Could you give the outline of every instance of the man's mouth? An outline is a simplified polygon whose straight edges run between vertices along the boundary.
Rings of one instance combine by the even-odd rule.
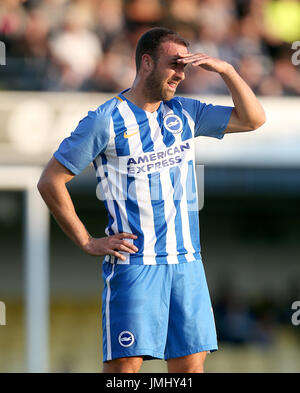
[[[172,90],[176,90],[176,89],[178,85],[178,83],[173,81],[169,81],[168,84],[168,85]]]

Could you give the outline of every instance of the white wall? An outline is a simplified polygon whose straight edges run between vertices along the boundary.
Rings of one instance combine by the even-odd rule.
[[[63,93],[0,92],[0,163],[37,163],[42,164],[47,161],[62,139],[68,135],[76,126],[81,118],[85,116],[90,109],[95,109],[104,102],[114,96],[114,94]],[[300,123],[299,118],[300,98],[292,97],[284,98],[262,98],[261,101],[266,111],[267,121],[260,129],[254,132],[227,135],[222,141],[213,138],[201,137],[197,139],[197,151],[196,155],[198,163],[214,165],[259,166],[300,166]],[[196,97],[204,102],[225,105],[232,105],[231,97],[211,96],[209,97]]]

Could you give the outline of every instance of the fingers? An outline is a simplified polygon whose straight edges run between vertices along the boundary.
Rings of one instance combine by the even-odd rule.
[[[119,250],[121,250],[130,253],[134,253],[138,251],[138,248],[134,245],[131,243],[125,241],[121,241],[121,242],[117,244]]]
[[[108,252],[108,254],[115,256],[120,259],[124,261],[126,260],[126,257],[118,252],[114,250],[110,250],[112,251]]]
[[[176,60],[178,61],[189,60],[190,58],[203,57],[210,57],[206,54],[202,53],[198,53],[194,54],[192,53],[189,53],[185,54],[180,54],[180,57]]]
[[[83,246],[83,249],[87,254],[95,256],[112,255],[122,260],[126,260],[126,256],[122,255],[119,251],[126,252],[124,253],[132,254],[137,253],[138,249],[133,243],[133,241],[125,240],[126,239],[137,239],[136,235],[129,233],[121,233],[109,236],[101,238],[95,238],[91,237],[89,241]]]
[[[197,60],[192,62],[191,65],[194,66],[198,66],[202,64],[207,64],[207,59],[203,59],[201,60]]]
[[[130,253],[139,251],[138,250],[138,248],[132,243],[123,239],[127,238],[129,239],[133,239],[133,240],[137,239],[137,236],[133,234],[127,233],[123,232],[125,233],[122,233],[111,236],[111,238],[115,237],[115,242],[114,242],[116,246],[120,247],[119,249],[123,250],[121,251],[132,252]]]
[[[182,56],[176,61],[180,64],[181,64],[185,65],[190,64],[195,67],[195,66],[199,66],[208,71],[212,71],[220,73],[225,71],[226,67],[227,67],[226,62],[222,61],[219,59],[214,58],[202,53],[197,53],[199,54],[190,54]]]
[[[187,64],[192,63],[192,65],[199,65],[200,63],[208,60],[211,59],[208,55],[200,53],[198,54],[189,54],[183,55],[176,61],[179,63],[183,64]]]
[[[117,257],[121,259],[122,260],[126,260],[126,256],[123,255],[119,252],[117,251],[122,251],[131,254],[133,254],[138,251],[138,248],[133,244],[128,241],[122,239],[128,238],[129,239],[137,239],[137,236],[133,234],[124,232],[125,233],[121,233],[114,235],[110,236],[110,244],[112,249],[108,251],[108,253]]]
[[[123,233],[119,233],[115,235],[111,235],[121,239],[126,238],[137,239],[137,236],[133,234],[124,232]]]
[[[118,251],[122,251],[131,254],[133,254],[137,251],[134,251],[131,249],[127,247],[122,244],[118,244],[120,245],[115,246],[115,248],[107,251],[108,254],[113,255],[121,259],[122,260],[126,260],[126,256],[125,256]],[[137,249],[136,246],[135,248]]]

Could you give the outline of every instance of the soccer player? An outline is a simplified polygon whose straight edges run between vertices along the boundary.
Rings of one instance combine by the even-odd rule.
[[[252,91],[230,64],[202,53],[189,53],[187,42],[175,32],[164,28],[155,28],[146,32],[139,40],[136,51],[136,77],[132,87],[115,96],[82,119],[73,133],[62,142],[44,170],[38,185],[39,191],[60,226],[77,245],[89,255],[104,256],[103,267],[104,288],[102,305],[103,325],[103,372],[138,372],[144,359],[158,358],[167,360],[168,372],[202,372],[206,354],[218,349],[213,313],[200,252],[198,210],[195,206],[196,181],[195,176],[194,138],[201,135],[222,139],[225,133],[255,130],[265,122],[264,110]],[[107,237],[95,238],[91,236],[77,215],[65,184],[92,162],[95,168],[100,192],[108,213]],[[185,77],[186,65],[197,66],[220,75],[231,92],[234,107],[206,104],[196,100],[174,96],[177,86]]]

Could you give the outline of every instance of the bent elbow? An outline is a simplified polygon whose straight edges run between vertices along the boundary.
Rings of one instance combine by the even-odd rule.
[[[253,121],[250,125],[251,131],[253,131],[259,128],[266,122],[266,117],[264,113],[263,115]]]
[[[42,179],[40,178],[37,184],[37,188],[40,194],[42,195],[44,186]]]
[[[37,188],[40,194],[42,195],[46,192],[48,183],[46,179],[42,175],[39,180],[37,184]]]

